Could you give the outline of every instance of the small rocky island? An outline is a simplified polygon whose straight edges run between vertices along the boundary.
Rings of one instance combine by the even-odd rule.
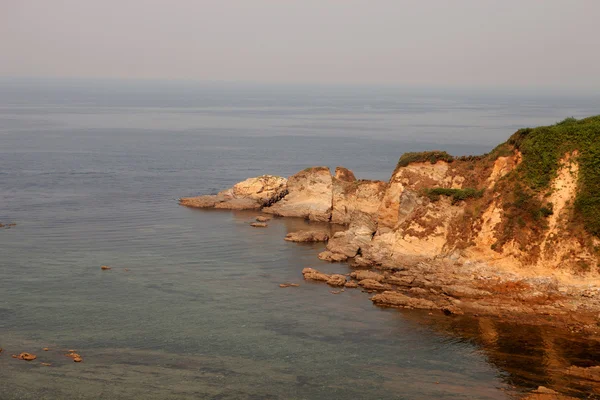
[[[298,232],[287,235],[289,241],[327,241],[327,249],[318,255],[320,259],[331,262],[347,262],[356,270],[348,275],[328,275],[312,269],[302,271],[305,278],[344,288],[360,288],[373,294],[371,300],[378,306],[435,310],[450,315],[463,313],[520,320],[525,314],[531,323],[547,323],[566,326],[570,329],[594,334],[599,332],[600,291],[600,116],[579,120],[569,119],[552,126],[518,130],[509,140],[483,156],[454,157],[442,151],[403,154],[388,182],[357,179],[350,170],[339,166],[332,175],[328,167],[310,167],[288,178],[267,175],[249,179],[217,194],[180,199],[180,204],[187,207],[254,210],[280,217],[295,217],[344,225],[346,229],[330,237],[314,232]]]

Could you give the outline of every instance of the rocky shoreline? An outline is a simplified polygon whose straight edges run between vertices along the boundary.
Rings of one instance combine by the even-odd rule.
[[[451,315],[465,314],[520,320],[525,316],[533,324],[561,325],[573,331],[599,334],[600,288],[596,275],[578,276],[558,267],[543,268],[523,262],[516,251],[493,254],[489,244],[497,233],[493,229],[495,202],[488,204],[477,227],[463,226],[464,232],[457,232],[454,224],[461,221],[468,210],[468,199],[458,202],[444,197],[434,202],[423,195],[423,186],[444,185],[448,187],[459,187],[468,179],[460,175],[464,170],[452,167],[448,162],[441,160],[434,162],[420,162],[397,168],[389,182],[358,180],[350,170],[338,166],[333,175],[327,167],[306,168],[288,179],[268,175],[248,179],[218,194],[180,199],[180,204],[188,207],[255,210],[278,217],[294,217],[343,225],[346,229],[329,236],[321,232],[304,231],[289,233],[284,240],[295,242],[327,242],[327,249],[318,255],[320,259],[331,262],[347,262],[355,271],[348,276],[324,274],[315,270],[303,270],[304,278],[346,288],[359,288],[373,294],[371,299],[376,306],[423,309]],[[519,163],[519,154],[496,159],[480,175],[480,180],[490,188]],[[471,237],[470,246],[463,247],[452,237],[458,234]],[[266,227],[269,217],[262,215],[255,226]]]

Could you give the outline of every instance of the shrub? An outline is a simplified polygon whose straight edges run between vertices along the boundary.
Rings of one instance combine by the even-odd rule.
[[[454,157],[444,151],[430,151],[426,152],[412,152],[404,153],[400,158],[397,165],[398,168],[407,166],[412,163],[425,162],[429,161],[431,164],[435,164],[438,161],[442,160],[451,163],[454,159]]]

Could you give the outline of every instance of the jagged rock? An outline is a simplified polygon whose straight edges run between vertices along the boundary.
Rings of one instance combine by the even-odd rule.
[[[429,300],[409,297],[405,295],[398,292],[391,291],[387,291],[376,295],[371,298],[374,304],[383,306],[396,307],[401,307],[423,309],[433,309],[437,308],[436,304]]]
[[[357,180],[351,171],[338,166],[333,182],[332,197],[332,211],[331,222],[335,223],[348,225],[360,216],[368,218],[375,222],[377,219],[377,213],[387,185],[386,183],[381,181]]]
[[[359,281],[366,280],[364,279],[369,279],[374,280],[378,282],[383,282],[385,278],[385,276],[372,271],[364,270],[358,270],[351,273],[350,276],[355,279]]]
[[[238,183],[231,188],[225,190],[216,195],[212,195],[184,198],[179,199],[179,203],[184,206],[198,208],[213,208],[238,210],[255,209],[259,209],[265,205],[269,205],[279,200],[287,194],[287,181],[285,178],[268,175],[248,179]]]
[[[303,268],[302,272],[304,279],[309,280],[323,281],[326,282],[330,279],[330,275],[325,274],[311,268]]]
[[[263,212],[280,216],[293,217],[299,217],[317,221],[330,221],[331,217],[332,201],[332,177],[329,168],[325,167],[308,168],[290,177],[287,182],[287,188],[288,194],[281,200],[269,207],[264,208]]]
[[[391,284],[399,286],[411,286],[415,280],[415,276],[403,275],[394,275],[386,277],[385,282]]]
[[[390,290],[392,286],[385,284],[383,284],[373,279],[363,279],[358,282],[358,285],[368,290]]]
[[[344,286],[347,288],[356,288],[358,287],[358,283],[355,281],[347,281]]]
[[[325,261],[334,262],[341,262],[345,261],[349,258],[348,257],[342,254],[333,253],[330,251],[325,251],[318,254],[318,258]]]
[[[249,225],[253,227],[258,227],[263,228],[268,226],[268,224],[263,222],[254,222]]]
[[[344,286],[346,282],[346,278],[344,275],[334,274],[329,277],[326,283],[331,286]]]
[[[336,167],[334,176],[337,180],[350,183],[355,181],[357,180],[353,172],[350,170],[346,168],[339,166],[337,167]]]
[[[329,238],[328,234],[324,232],[318,231],[301,231],[297,232],[293,232],[287,234],[284,240],[294,242],[326,242]]]

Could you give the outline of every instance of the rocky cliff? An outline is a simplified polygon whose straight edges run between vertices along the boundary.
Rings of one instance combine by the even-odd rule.
[[[407,153],[401,157],[388,182],[357,180],[351,171],[338,166],[333,176],[327,167],[310,167],[286,179],[269,176],[248,179],[217,195],[180,199],[185,206],[239,209],[258,209],[277,216],[299,217],[348,225],[347,232],[338,232],[330,241],[324,259],[343,260],[361,255],[360,261],[380,265],[394,265],[408,260],[445,258],[460,262],[484,262],[495,266],[536,271],[542,269],[558,269],[575,273],[597,272],[599,266],[600,238],[600,116],[577,121],[570,118],[554,126],[520,130],[490,153],[482,156],[453,157],[444,152]]]
[[[260,210],[276,216],[297,217],[345,225],[346,229],[329,236],[326,250],[319,254],[320,259],[333,262],[348,261],[353,268],[371,270],[377,278],[352,277],[348,282],[336,276],[340,284],[378,293],[370,299],[376,304],[394,307],[440,309],[447,313],[469,312],[480,315],[498,315],[504,313],[526,313],[564,318],[586,315],[594,321],[600,308],[600,116],[579,120],[569,119],[552,126],[520,130],[488,154],[480,156],[454,157],[442,151],[402,154],[389,182],[358,180],[349,169],[338,167],[333,175],[327,167],[308,168],[286,179],[272,176],[252,178],[216,195],[180,199],[184,206]],[[313,233],[292,234],[290,239],[313,238]],[[588,318],[581,326],[595,327]],[[317,272],[304,277],[324,275]]]

